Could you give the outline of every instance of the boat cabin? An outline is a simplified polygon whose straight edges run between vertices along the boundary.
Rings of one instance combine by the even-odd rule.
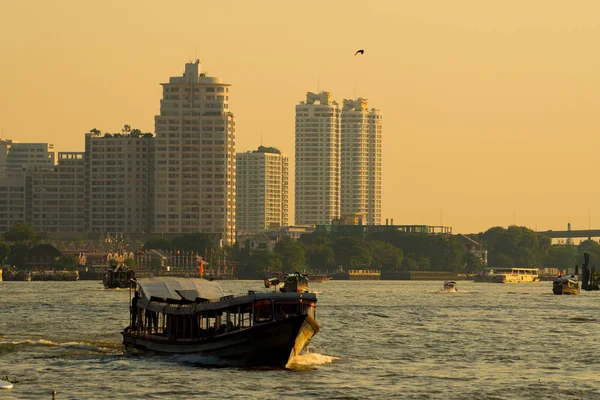
[[[256,293],[250,290],[247,295],[235,297],[225,295],[217,283],[199,279],[162,278],[138,278],[132,302],[130,327],[126,330],[132,334],[157,336],[169,340],[199,340],[244,330],[263,324],[275,322],[302,315],[308,315],[315,319],[315,310],[316,296],[310,293],[282,292]]]
[[[483,275],[525,275],[538,276],[538,268],[487,268],[483,270]]]

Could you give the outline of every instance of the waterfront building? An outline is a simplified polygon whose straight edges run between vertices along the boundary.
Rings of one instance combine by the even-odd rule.
[[[338,104],[331,100],[330,92],[321,92],[317,94],[309,92],[306,97],[306,101],[296,105],[295,134],[295,223],[303,225],[330,224],[333,218],[339,217],[340,213],[340,138],[341,110]]]
[[[282,226],[286,226],[288,222],[288,170],[289,160],[287,156],[282,155],[278,149],[261,146],[256,150],[243,153],[237,153],[236,204],[236,222],[238,231],[262,232],[268,229],[276,229]]]
[[[154,139],[151,134],[113,134],[85,133],[85,232],[120,233],[152,232],[153,203],[152,199],[154,183],[153,167],[154,161]]]
[[[229,91],[231,86],[218,77],[210,77],[200,71],[199,60],[193,63],[186,63],[183,75],[170,78],[168,83],[162,83],[163,96],[160,105],[160,115],[155,116],[156,146],[156,158],[155,231],[166,234],[201,233],[208,234],[228,245],[234,243],[236,220],[236,168],[235,145],[235,122],[233,113],[229,109]]]
[[[372,225],[381,224],[382,187],[381,182],[382,160],[382,117],[379,111],[373,108],[369,109],[367,99],[359,98],[355,100],[343,100],[341,123],[341,172],[340,187],[341,197],[340,210],[341,214],[363,213],[367,224]]]
[[[85,233],[85,165],[83,152],[58,152],[58,164],[51,168],[34,167],[27,170],[26,190],[27,206],[25,221],[33,226],[35,232],[58,232]]]

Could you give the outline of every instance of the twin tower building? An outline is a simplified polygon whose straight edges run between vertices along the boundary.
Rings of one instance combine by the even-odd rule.
[[[235,118],[229,107],[230,85],[200,71],[200,62],[186,63],[183,75],[170,78],[162,87],[160,114],[155,117],[155,136],[133,131],[120,134],[102,134],[94,129],[86,134],[85,152],[60,153],[49,161],[49,154],[39,157],[23,144],[9,143],[0,155],[0,213],[7,217],[0,219],[0,227],[5,230],[16,221],[30,222],[38,232],[162,233],[171,235],[198,232],[209,234],[225,244],[234,244],[237,232],[256,232],[289,225],[288,188],[289,159],[276,149],[262,146],[255,151],[235,154]],[[295,223],[301,225],[329,225],[335,219],[348,214],[360,215],[364,224],[381,224],[381,170],[382,134],[381,113],[368,107],[366,99],[344,100],[341,105],[332,100],[329,92],[307,93],[306,100],[296,106],[295,137]]]

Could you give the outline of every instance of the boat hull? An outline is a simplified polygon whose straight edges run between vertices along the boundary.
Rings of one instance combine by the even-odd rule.
[[[540,281],[539,276],[509,275],[477,275],[473,277],[473,282],[496,283],[539,283]]]
[[[143,355],[184,355],[191,354],[206,357],[209,364],[213,360],[216,365],[247,366],[266,366],[285,367],[292,356],[300,353],[310,340],[319,330],[317,323],[311,316],[302,315],[275,322],[258,325],[251,328],[240,330],[209,338],[197,339],[175,340],[156,335],[141,335],[127,331],[123,331],[123,342],[127,353]]]

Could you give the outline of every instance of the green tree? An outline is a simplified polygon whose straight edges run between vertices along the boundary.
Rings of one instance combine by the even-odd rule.
[[[547,256],[544,261],[543,266],[549,268],[557,268],[563,270],[573,268],[578,261],[578,248],[573,245],[566,245],[554,245],[550,248]],[[581,256],[581,260],[583,260],[583,256]]]
[[[465,267],[464,268],[464,272],[469,273],[477,273],[482,271],[484,267],[481,258],[469,252],[467,252],[464,256]]]
[[[163,266],[163,260],[160,258],[152,258],[150,267],[152,271],[156,272],[161,270]]]
[[[10,245],[10,253],[7,257],[5,262],[10,265],[14,266],[18,269],[22,269],[25,263],[24,258],[25,254],[30,247],[28,244],[21,242],[16,242]]]
[[[206,250],[210,251],[213,247],[213,242],[209,236],[205,234],[197,233],[190,233],[174,238],[171,242],[171,250],[176,251],[176,250],[187,251],[191,252],[192,251],[196,252],[197,254],[204,255],[205,251]]]
[[[135,267],[136,263],[136,262],[135,258],[128,258],[124,260],[124,264],[128,267],[131,268]]]
[[[365,240],[355,238],[343,237],[334,240],[332,247],[335,254],[335,261],[337,265],[341,265],[346,269],[362,269],[369,268],[372,261],[372,257],[368,247],[367,246]]]
[[[10,245],[8,243],[4,242],[0,242],[0,267],[3,265],[4,261],[9,255],[11,251]]]
[[[244,265],[243,269],[239,272],[239,277],[243,279],[263,279],[266,272],[281,272],[281,266],[282,264],[278,254],[267,250],[256,251],[245,257],[244,262],[243,260]]]
[[[31,225],[24,222],[17,222],[4,234],[5,240],[13,242],[22,242],[20,243],[29,242],[34,242],[37,236],[36,233]]]
[[[279,257],[284,270],[292,272],[295,271],[301,271],[306,263],[305,252],[302,244],[290,238],[284,238],[276,243],[274,251]]]
[[[125,124],[123,128],[120,130],[122,131],[124,135],[128,135],[131,131],[131,126],[127,124]]]
[[[314,245],[310,245],[305,249],[306,258],[311,270],[326,271],[334,269],[335,265],[335,255],[330,245],[320,244],[316,244]]]
[[[61,257],[60,261],[63,266],[69,270],[73,270],[79,267],[80,265],[78,257],[72,254],[63,254]]]
[[[515,266],[513,258],[503,253],[500,254],[495,256],[494,260],[494,265],[495,267],[506,268],[514,268]]]
[[[369,268],[383,271],[396,272],[400,269],[403,257],[403,253],[402,250],[384,241],[370,241],[370,249],[372,261]]]
[[[162,236],[156,236],[158,237],[153,237],[148,239],[144,244],[144,249],[151,250],[149,249],[168,250],[172,247],[170,242],[166,237]]]

